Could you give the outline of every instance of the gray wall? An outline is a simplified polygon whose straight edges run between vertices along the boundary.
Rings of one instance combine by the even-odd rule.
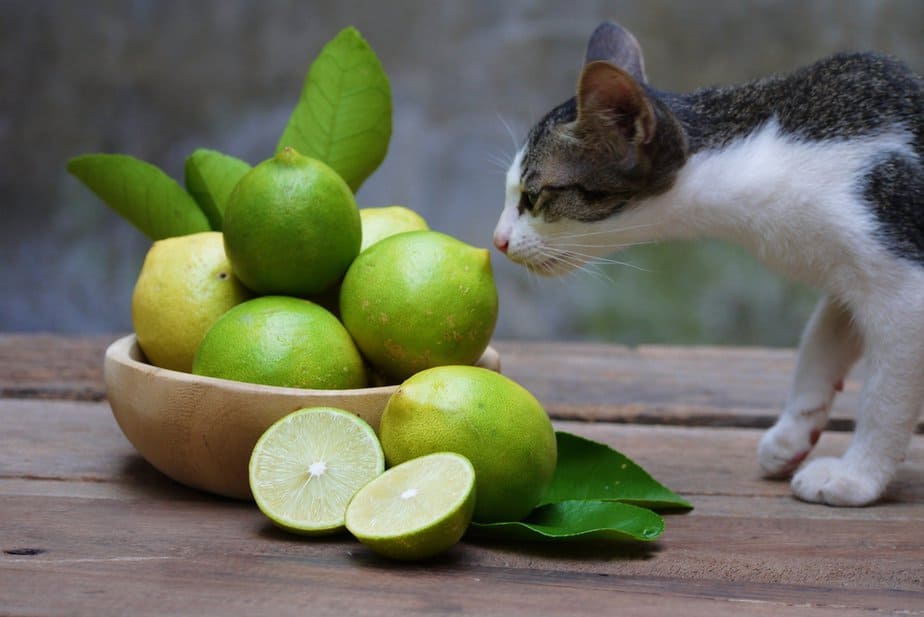
[[[361,206],[401,203],[418,210],[437,229],[486,247],[503,198],[503,167],[515,149],[505,122],[518,140],[545,110],[572,94],[586,37],[599,21],[613,17],[634,31],[645,51],[650,80],[661,89],[682,90],[786,70],[841,49],[874,49],[901,56],[920,72],[924,70],[924,1],[608,1],[491,0],[414,2],[286,1],[21,1],[0,1],[0,189],[3,223],[0,227],[0,331],[109,332],[131,330],[129,304],[132,286],[149,242],[63,171],[68,157],[94,151],[128,153],[151,162],[180,179],[184,157],[196,147],[212,147],[256,163],[270,155],[299,92],[305,72],[322,45],[346,25],[356,25],[377,52],[391,80],[394,100],[394,135],[386,162],[358,193]],[[816,296],[813,292],[784,282],[738,249],[709,241],[634,248],[617,256],[632,266],[606,266],[597,276],[577,274],[558,280],[537,280],[493,252],[502,303],[498,337],[601,340],[605,341],[793,345]]]

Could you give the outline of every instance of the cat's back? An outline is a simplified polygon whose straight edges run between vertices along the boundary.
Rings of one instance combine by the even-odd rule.
[[[836,54],[791,72],[738,85],[707,88],[671,99],[671,105],[687,129],[693,150],[721,145],[753,131],[771,120],[777,122],[782,132],[798,139],[821,140],[873,136],[886,132],[910,132],[914,151],[924,158],[924,79],[899,60],[890,56],[864,52]]]

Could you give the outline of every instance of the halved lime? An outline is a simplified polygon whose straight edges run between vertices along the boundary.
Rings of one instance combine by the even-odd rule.
[[[384,455],[374,431],[365,421],[350,412],[330,407],[302,408],[285,416],[269,427],[256,443],[249,464],[249,481],[251,490],[258,507],[273,523],[286,530],[303,534],[318,534],[331,533],[343,528],[346,509],[356,492],[384,471]]]
[[[448,549],[460,540],[470,523],[475,503],[475,471],[468,459],[456,453],[440,452],[413,459],[391,468],[362,488],[349,504],[346,515],[346,527],[355,537],[378,553],[396,559],[410,560],[430,557]]]

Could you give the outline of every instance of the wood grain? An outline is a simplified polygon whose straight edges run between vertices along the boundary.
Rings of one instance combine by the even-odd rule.
[[[534,393],[555,419],[692,426],[729,426],[763,428],[771,425],[781,410],[789,389],[796,354],[790,349],[649,346],[631,347],[590,343],[554,343],[499,341],[492,344],[500,351],[503,372]],[[102,360],[106,347],[120,336],[116,334],[87,337],[0,334],[0,398],[105,400],[105,389],[102,376]],[[828,428],[832,430],[851,430],[859,398],[860,380],[852,375],[834,404]],[[924,416],[915,429],[924,434]]]
[[[469,538],[442,562],[467,575],[493,577],[498,569],[515,579],[517,572],[555,571],[577,577],[566,584],[583,589],[587,583],[579,574],[633,580],[632,585],[655,587],[657,580],[667,581],[682,597],[708,587],[711,594],[780,603],[793,594],[820,604],[833,601],[825,588],[862,590],[860,607],[897,607],[905,601],[924,603],[924,510],[924,438],[915,437],[911,453],[886,504],[866,509],[833,509],[794,501],[784,483],[760,481],[751,462],[759,430],[589,424],[558,421],[557,428],[578,433],[620,449],[697,506],[691,514],[668,516],[666,534],[655,545],[505,545]],[[9,521],[0,536],[0,549],[37,548],[43,552],[28,559],[7,554],[0,563],[6,571],[49,571],[60,577],[67,564],[82,564],[79,570],[122,566],[134,568],[178,567],[174,562],[191,559],[216,567],[230,555],[260,555],[275,563],[276,577],[296,577],[285,573],[292,560],[312,562],[319,570],[371,565],[393,569],[347,537],[312,542],[278,533],[251,504],[216,498],[175,484],[142,462],[118,431],[106,403],[15,401],[2,405],[0,423],[21,426],[0,449],[0,520]],[[846,445],[847,435],[832,433],[819,446],[831,453]]]
[[[253,504],[212,496],[174,483],[147,464],[122,435],[106,401],[93,401],[101,355],[111,338],[73,339],[0,336],[0,427],[0,596],[0,615],[251,614],[282,615],[598,615],[605,614],[718,616],[779,615],[924,615],[924,435],[914,435],[909,455],[883,502],[871,508],[831,508],[795,501],[786,483],[761,480],[753,455],[761,433],[753,419],[773,407],[776,387],[786,388],[793,355],[785,350],[637,348],[536,343],[499,345],[505,372],[537,390],[558,417],[555,427],[606,443],[622,451],[695,505],[693,512],[666,516],[666,533],[656,543],[504,543],[468,536],[448,553],[424,564],[398,564],[382,560],[346,535],[311,540],[285,534],[269,524]],[[838,454],[848,445],[850,433],[835,430],[824,433],[816,454]],[[13,358],[28,358],[29,370],[11,371]],[[724,367],[732,367],[740,383],[730,388]],[[72,351],[71,361],[53,357],[62,350]],[[549,369],[558,366],[561,377],[548,378]],[[25,354],[23,345],[44,350]]]

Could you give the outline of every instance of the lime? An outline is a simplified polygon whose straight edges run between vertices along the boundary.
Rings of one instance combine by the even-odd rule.
[[[252,494],[260,510],[279,527],[296,533],[315,534],[331,533],[343,528],[347,505],[359,489],[384,471],[383,451],[373,430],[362,418],[343,410],[327,407],[314,407],[296,410],[277,421],[266,430],[256,443],[249,462],[249,481]]]
[[[191,370],[196,350],[209,327],[227,310],[250,297],[250,293],[235,277],[224,251],[222,234],[218,232],[202,232],[195,234],[173,237],[157,241],[149,249],[134,288],[132,299],[132,320],[138,343],[150,363],[158,367],[187,372]]]
[[[376,368],[393,380],[400,381],[421,370],[434,366],[454,364],[472,364],[478,360],[489,343],[497,319],[498,299],[488,251],[471,246],[450,236],[434,231],[413,231],[387,237],[360,253],[349,269],[341,285],[340,303],[341,319],[363,353]]]
[[[411,460],[391,468],[360,489],[348,506],[345,520],[347,529],[362,542],[378,553],[391,558],[407,560],[424,559],[445,551],[459,541],[468,528],[475,504],[475,470],[465,457],[453,453],[441,452]]]
[[[359,211],[362,227],[362,241],[360,253],[376,242],[392,235],[409,231],[425,230],[429,229],[427,223],[418,213],[404,206],[395,205],[386,207],[362,208]]]
[[[474,520],[481,522],[516,521],[527,515],[538,503],[552,479],[557,460],[556,438],[550,419],[538,401],[524,388],[509,378],[487,369],[468,366],[444,366],[422,371],[402,383],[387,403],[380,421],[379,434],[388,465],[395,465],[430,453],[446,451],[455,452],[468,458],[476,470],[477,494]]]
[[[323,389],[348,389],[365,387],[366,379],[363,360],[349,334],[335,316],[321,306],[306,300],[284,296],[263,296],[241,303],[221,316],[207,332],[195,356],[192,372],[196,374],[267,385]]]
[[[359,251],[361,240],[361,223],[354,197],[348,186],[335,171],[320,161],[302,156],[290,148],[285,148],[274,157],[257,165],[236,184],[225,207],[223,227],[226,250],[237,275],[244,284],[261,295],[277,294],[304,297],[320,293],[337,283]]]

